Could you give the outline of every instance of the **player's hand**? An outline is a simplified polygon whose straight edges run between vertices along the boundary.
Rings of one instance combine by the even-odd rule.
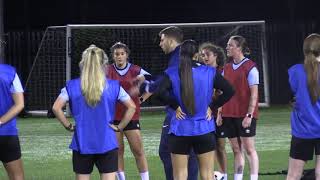
[[[110,127],[116,132],[120,132],[121,131],[118,126],[117,126],[113,124],[109,124]]]
[[[208,120],[212,120],[212,111],[210,107],[207,108],[206,119]]]
[[[296,97],[295,96],[293,97],[292,98],[289,103],[292,108],[294,108],[296,103]]]
[[[140,96],[139,100],[140,104],[147,100],[152,94],[153,93],[146,92],[141,95],[143,96]]]
[[[248,117],[245,117],[242,122],[242,124],[243,128],[247,128],[251,126],[252,118]]]
[[[178,120],[182,120],[185,119],[186,114],[182,111],[181,107],[179,106],[176,110],[176,117]]]
[[[218,113],[216,120],[216,122],[217,126],[221,126],[223,124],[223,120],[221,114]]]
[[[133,80],[134,87],[135,86],[140,86],[145,80],[145,79],[144,75],[140,75],[136,76]]]
[[[128,94],[132,97],[137,97],[138,96],[140,92],[139,91],[139,87],[137,86],[133,86],[128,90]]]
[[[133,77],[132,84],[133,85],[128,91],[128,92],[131,97],[135,97],[139,96],[140,91],[140,87],[145,80],[145,77],[143,75],[140,75],[136,76],[134,79]]]
[[[70,124],[70,125],[64,128],[66,129],[66,130],[70,132],[74,132],[76,127],[71,123]]]

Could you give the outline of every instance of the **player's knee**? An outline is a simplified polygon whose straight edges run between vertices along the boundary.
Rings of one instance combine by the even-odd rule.
[[[221,154],[225,152],[226,151],[225,146],[217,146],[217,150],[216,148],[217,153]]]
[[[12,173],[8,174],[10,179],[19,180],[24,180],[24,173],[22,172],[14,172],[16,173]]]
[[[301,175],[297,173],[292,172],[287,175],[287,180],[300,180],[301,176]]]
[[[184,171],[178,171],[177,173],[177,170],[174,174],[174,179],[186,179],[188,176],[187,170],[182,170]]]
[[[209,180],[213,179],[212,173],[207,173],[203,174],[200,174],[201,179],[207,180],[208,178],[208,180],[211,179]]]
[[[132,152],[135,157],[140,157],[144,156],[144,153],[143,148],[136,148],[138,149],[133,149]]]
[[[250,156],[256,153],[256,151],[255,147],[245,147],[246,152],[248,156]]]
[[[24,180],[24,175],[22,174],[20,174],[14,177],[16,178],[13,179],[18,180]]]
[[[316,179],[320,179],[320,168],[317,168],[315,172]]]
[[[236,154],[241,154],[242,152],[241,148],[237,146],[232,146],[233,153]]]

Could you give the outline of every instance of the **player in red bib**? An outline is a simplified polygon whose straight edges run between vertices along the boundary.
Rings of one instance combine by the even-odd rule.
[[[256,151],[254,137],[256,133],[256,122],[258,118],[258,95],[259,73],[255,63],[244,56],[251,54],[244,36],[231,36],[226,47],[228,57],[232,59],[231,62],[226,64],[223,71],[224,76],[232,85],[236,90],[235,94],[227,103],[223,105],[222,110],[218,112],[217,121],[221,121],[227,127],[226,130],[227,137],[229,138],[234,155],[234,180],[242,180],[243,176],[244,163],[244,158],[242,146],[246,152],[250,168],[250,180],[257,180],[258,178],[259,162],[258,155]]]
[[[136,106],[136,111],[131,121],[122,132],[117,132],[117,137],[119,145],[118,156],[118,169],[117,176],[118,180],[125,180],[124,165],[124,143],[123,139],[126,135],[131,150],[136,160],[136,164],[140,173],[141,180],[149,180],[148,167],[143,147],[139,121],[140,115],[140,106],[139,97],[131,94],[130,95]],[[118,80],[123,88],[128,92],[137,84],[135,83],[145,80],[145,76],[150,75],[149,73],[144,70],[140,67],[129,62],[129,57],[130,51],[126,44],[120,42],[116,42],[110,49],[112,58],[115,62],[112,64],[107,66],[107,77],[110,79]],[[114,118],[114,124],[118,125],[120,122],[126,109],[127,108],[120,103],[117,103],[116,108],[116,114]]]

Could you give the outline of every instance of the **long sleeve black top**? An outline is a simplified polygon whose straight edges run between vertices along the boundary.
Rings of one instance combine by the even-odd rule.
[[[220,107],[228,101],[234,94],[234,90],[230,83],[219,73],[216,73],[216,74],[214,78],[214,86],[213,88],[222,92],[218,97],[218,98],[212,100],[211,104],[209,105],[212,110]],[[154,93],[162,102],[174,109],[178,108],[179,104],[176,99],[170,96],[169,95],[168,91],[169,93],[172,89],[172,85],[168,75],[164,73],[161,81],[159,87]],[[193,67],[197,68],[200,65],[197,63],[193,63]]]

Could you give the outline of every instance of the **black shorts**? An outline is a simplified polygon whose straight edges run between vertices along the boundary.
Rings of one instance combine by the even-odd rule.
[[[72,157],[73,167],[73,171],[78,174],[90,174],[92,173],[94,164],[95,164],[100,174],[101,173],[109,173],[116,172],[118,169],[118,149],[114,149],[103,154],[81,154],[77,151],[73,151]]]
[[[128,124],[123,130],[125,131],[130,130],[136,130],[136,129],[140,130],[140,125],[139,120],[131,120]],[[116,120],[112,123],[115,125],[119,125],[120,123],[120,121],[116,121]]]
[[[305,160],[303,161],[311,160],[313,159],[313,155],[320,155],[320,138],[314,139],[305,139],[299,138],[292,136],[291,142],[290,153],[290,157],[294,159]]]
[[[252,121],[250,127],[246,128],[243,128],[242,123],[242,122],[244,118],[237,118],[223,117],[223,124],[225,124],[225,129],[226,137],[230,138],[241,137],[252,137],[256,135],[256,126],[257,120],[254,118],[252,118]]]
[[[227,127],[225,123],[224,122],[221,126],[217,126],[216,122],[215,120],[216,129],[215,134],[216,132],[216,137],[219,138],[226,138],[227,136],[226,131],[227,133]]]
[[[169,134],[168,142],[169,146],[169,151],[174,154],[181,154],[186,155],[190,154],[191,149],[193,149],[196,155],[197,154],[201,154],[206,153],[212,151],[214,151],[216,147],[216,140],[214,132],[213,132],[202,135],[196,136],[177,136],[173,134]]]
[[[20,146],[19,137],[16,135],[10,135],[8,136],[0,136],[0,161],[2,161],[4,163],[9,163],[9,162],[17,160],[21,158],[21,150]]]

